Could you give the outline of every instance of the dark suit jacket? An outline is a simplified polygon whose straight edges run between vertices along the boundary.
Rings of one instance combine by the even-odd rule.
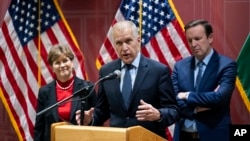
[[[138,125],[140,125],[166,138],[165,131],[166,126],[173,124],[179,117],[178,108],[173,89],[171,81],[169,69],[164,65],[158,62],[152,60],[141,55],[139,66],[132,93],[130,99],[130,103],[128,109],[125,106],[120,89],[120,79],[107,80],[99,84],[97,103],[94,114],[94,120],[93,125],[102,125],[106,120],[110,118],[110,126],[115,127],[128,127]],[[156,121],[138,121],[135,116],[139,102],[141,99],[150,104],[161,111],[162,119],[160,122]],[[121,61],[122,60],[118,59],[108,64],[107,64],[100,69],[100,77],[106,76],[108,74],[117,70],[121,70]]]
[[[51,124],[61,121],[59,116],[58,115],[58,108],[56,107],[41,115],[36,117],[34,132],[34,141],[50,141],[50,130]],[[54,81],[40,88],[38,94],[37,113],[50,106],[58,102],[56,96],[56,84],[55,79]],[[77,94],[78,95],[74,97],[71,99],[76,101],[72,101],[70,116],[70,121],[68,121],[72,124],[77,124],[75,118],[75,112],[81,108],[81,101],[76,99],[79,99],[81,94],[80,95],[76,93],[75,92],[89,85],[90,85],[90,83],[81,79],[77,77],[74,78],[73,94]],[[88,100],[86,100],[85,108],[88,109],[91,107],[94,107],[95,102],[96,98],[96,94],[94,91],[91,96]],[[84,93],[87,94],[88,92]]]
[[[195,60],[193,56],[181,60],[176,63],[172,74],[172,80],[176,95],[179,92],[190,92],[189,96],[187,100],[181,100],[177,99],[178,104],[181,111],[181,117],[195,120],[200,137],[201,141],[229,141],[229,125],[231,124],[230,111],[230,102],[231,96],[235,86],[235,81],[237,73],[237,66],[235,62],[229,58],[218,54],[215,50],[203,74],[201,82],[199,86],[199,92],[195,92],[194,84],[194,80]],[[179,137],[180,125],[183,123],[183,119],[175,125],[174,140],[179,141]],[[194,113],[194,108],[198,106],[210,108],[212,109],[207,111],[202,112]],[[220,86],[216,92],[215,90],[218,85]]]

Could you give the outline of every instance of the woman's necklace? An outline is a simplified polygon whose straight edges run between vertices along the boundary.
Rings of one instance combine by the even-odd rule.
[[[62,87],[56,80],[56,83],[59,88],[63,90],[67,90],[68,89],[73,85],[74,81],[74,80],[66,87]]]

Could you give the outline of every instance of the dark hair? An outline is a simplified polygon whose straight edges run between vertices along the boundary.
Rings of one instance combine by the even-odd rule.
[[[66,55],[71,61],[74,59],[74,55],[69,47],[65,45],[55,45],[50,49],[47,59],[48,63],[52,66],[53,62],[62,54]]]
[[[204,27],[207,38],[212,32],[213,34],[213,29],[211,25],[208,21],[201,19],[197,19],[199,20],[194,20],[186,24],[184,28],[185,29],[185,33],[189,28],[199,25],[202,25]]]

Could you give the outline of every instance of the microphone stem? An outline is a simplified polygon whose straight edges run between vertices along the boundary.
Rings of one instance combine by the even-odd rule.
[[[83,99],[81,102],[81,107],[80,120],[80,125],[84,125],[84,117],[85,105],[85,101]]]

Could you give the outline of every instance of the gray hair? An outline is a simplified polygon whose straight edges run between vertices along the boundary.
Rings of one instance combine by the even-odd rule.
[[[136,39],[139,35],[138,29],[135,24],[131,21],[127,20],[123,20],[125,21],[120,21],[114,24],[112,28],[112,42],[113,40],[113,32],[118,30],[119,31],[123,31],[127,29],[131,29],[133,33],[134,37],[136,37]]]

